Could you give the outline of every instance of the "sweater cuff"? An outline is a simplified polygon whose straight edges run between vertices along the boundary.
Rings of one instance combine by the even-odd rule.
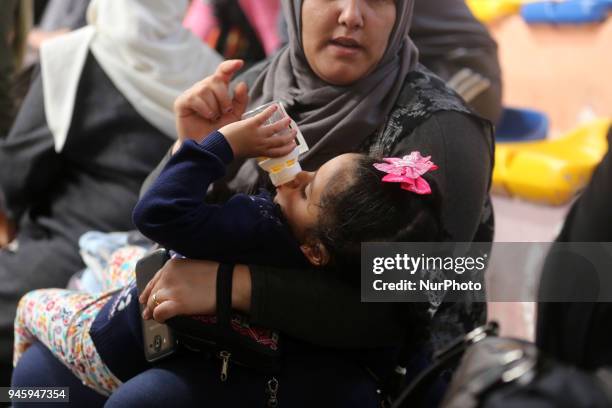
[[[205,138],[200,144],[202,148],[212,153],[218,157],[227,165],[231,163],[234,159],[234,155],[232,149],[224,135],[218,131],[214,131]]]

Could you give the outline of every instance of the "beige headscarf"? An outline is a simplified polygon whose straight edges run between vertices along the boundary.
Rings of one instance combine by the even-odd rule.
[[[408,34],[415,0],[396,0],[396,19],[385,53],[374,71],[350,86],[333,86],[318,78],[310,68],[303,51],[301,35],[301,20],[302,0],[283,0],[283,6],[288,25],[289,45],[275,56],[265,71],[257,78],[250,91],[251,106],[256,106],[274,100],[282,100],[288,105],[288,112],[298,124],[310,148],[300,160],[305,169],[313,169],[339,154],[354,150],[383,123],[398,97],[406,75],[417,63],[418,53]]]
[[[213,73],[222,58],[182,26],[182,20],[188,5],[188,0],[93,0],[88,10],[88,26],[44,43],[41,48],[41,61],[45,112],[48,125],[55,138],[55,148],[59,153],[64,146],[71,123],[77,89],[88,51],[92,52],[96,60],[117,88],[143,117],[162,132],[172,138],[177,138],[173,113],[173,103],[177,96],[196,82]]]

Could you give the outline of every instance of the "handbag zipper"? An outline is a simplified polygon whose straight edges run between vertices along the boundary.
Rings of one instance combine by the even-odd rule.
[[[222,362],[220,377],[220,381],[224,382],[227,380],[228,376],[228,372],[229,362],[231,355],[231,353],[227,351],[222,351],[220,352],[219,353],[219,358],[221,358]]]

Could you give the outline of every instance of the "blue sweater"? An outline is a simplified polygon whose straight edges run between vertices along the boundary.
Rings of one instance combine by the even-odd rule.
[[[226,139],[219,131],[212,133],[200,144],[190,140],[183,143],[182,147],[172,157],[158,177],[136,206],[133,215],[134,223],[144,235],[163,246],[189,258],[213,260],[220,262],[254,264],[276,266],[298,266],[308,264],[278,206],[273,201],[269,193],[264,191],[257,195],[236,194],[223,205],[205,203],[207,191],[211,183],[224,176],[226,167],[233,159],[233,153]]]

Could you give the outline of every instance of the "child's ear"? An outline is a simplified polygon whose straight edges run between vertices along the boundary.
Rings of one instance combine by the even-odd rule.
[[[312,265],[319,266],[323,266],[328,264],[330,256],[328,251],[324,245],[319,241],[312,243],[306,243],[301,245],[300,248],[303,253]]]

